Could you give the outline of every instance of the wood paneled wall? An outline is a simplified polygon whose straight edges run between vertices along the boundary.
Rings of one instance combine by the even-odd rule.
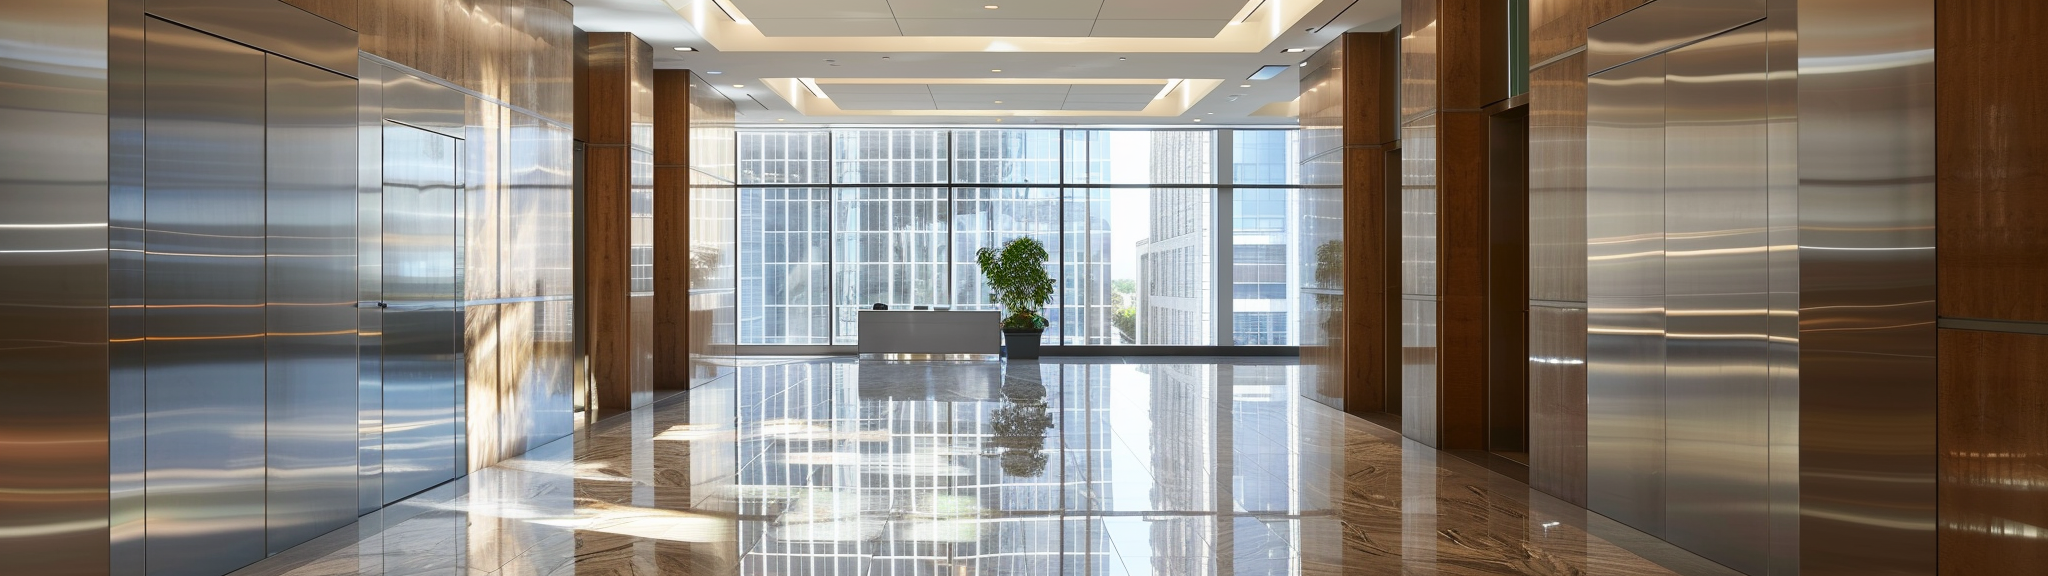
[[[635,219],[632,198],[636,190],[653,188],[653,171],[636,169],[636,162],[652,166],[654,118],[652,48],[629,33],[591,33],[587,35],[587,82],[581,86],[579,109],[588,110],[577,131],[585,147],[585,291],[589,371],[597,409],[604,411],[631,409],[642,406],[652,398],[653,364],[653,295],[634,295],[631,282]]]
[[[1398,301],[1399,241],[1397,235],[1398,191],[1390,188],[1386,159],[1397,141],[1397,36],[1394,32],[1345,34],[1310,60],[1315,69],[1302,78],[1304,141],[1302,182],[1306,185],[1338,185],[1343,212],[1341,285],[1321,289],[1342,289],[1341,301],[1327,312],[1333,315],[1326,324],[1326,345],[1307,347],[1304,361],[1320,367],[1319,396],[1328,397],[1346,411],[1361,414],[1388,411],[1388,390],[1398,384],[1398,362],[1392,347],[1398,347]]]
[[[440,78],[550,120],[573,125],[571,59],[573,25],[571,3],[561,0],[283,0],[284,2],[353,29],[360,33],[360,50]]]
[[[690,262],[689,228],[691,95],[699,85],[689,70],[654,70],[655,123],[654,204],[655,279],[657,286],[688,286]],[[658,389],[687,389],[689,385],[689,295],[687,290],[657,290],[654,303],[654,386]]]
[[[2048,20],[2048,4],[1997,0],[1940,0],[1936,2],[1937,168],[1939,311],[1943,318],[1939,352],[1939,545],[1941,574],[2027,573],[2048,565],[2048,540],[2038,533],[2048,522],[2048,441],[2042,432],[2048,420],[2048,335],[2048,300],[2038,296],[2038,287],[2048,282],[2048,138],[2048,78],[2037,72],[2048,51],[2038,37],[2039,24]]]
[[[1433,327],[1436,352],[1430,366],[1409,366],[1403,385],[1403,395],[1428,396],[1431,402],[1411,402],[1415,406],[1434,405],[1426,414],[1404,412],[1404,434],[1444,449],[1486,449],[1486,394],[1490,348],[1487,325],[1489,222],[1488,172],[1491,165],[1488,106],[1507,98],[1505,3],[1482,0],[1404,0],[1403,5],[1405,36],[1401,44],[1404,129],[1428,136],[1412,145],[1404,138],[1404,180],[1415,198],[1433,197],[1431,230],[1404,230],[1403,236],[1435,235],[1434,255],[1410,254],[1403,258],[1431,260],[1410,267],[1434,269],[1434,287],[1424,292],[1404,288],[1420,315],[1406,330],[1418,333]]]

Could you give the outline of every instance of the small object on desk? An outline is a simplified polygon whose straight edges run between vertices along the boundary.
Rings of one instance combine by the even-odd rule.
[[[919,311],[930,310],[930,307],[926,305],[916,305],[911,309]]]
[[[889,308],[887,304],[881,303],[877,303],[873,304],[873,310],[888,310]]]

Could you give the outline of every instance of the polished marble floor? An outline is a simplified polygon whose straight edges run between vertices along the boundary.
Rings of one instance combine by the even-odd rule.
[[[974,575],[1729,574],[1725,569],[1383,428],[1302,398],[1315,374],[1288,359],[1176,358],[987,363],[893,363],[844,359],[756,360],[709,384],[581,429],[573,437],[403,501],[348,527],[236,573],[244,575],[533,575],[612,574],[930,576]]]

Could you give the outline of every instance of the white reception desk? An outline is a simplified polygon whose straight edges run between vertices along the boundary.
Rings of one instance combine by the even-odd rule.
[[[1000,313],[996,311],[870,310],[859,310],[857,353],[862,354],[999,354],[1001,344]]]

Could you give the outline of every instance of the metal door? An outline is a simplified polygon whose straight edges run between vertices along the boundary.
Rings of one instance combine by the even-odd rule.
[[[458,425],[463,342],[459,321],[458,196],[460,191],[458,139],[396,123],[386,123],[383,132],[383,163],[384,167],[382,265],[384,298],[382,367],[383,457],[383,500],[386,505],[456,477],[462,461]]]

